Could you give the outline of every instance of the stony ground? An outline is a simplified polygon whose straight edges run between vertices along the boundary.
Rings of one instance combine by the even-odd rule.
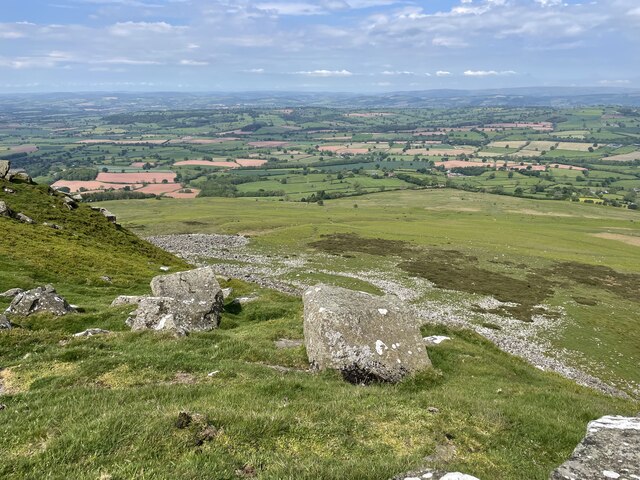
[[[551,346],[548,340],[550,332],[559,332],[568,320],[563,310],[557,307],[542,306],[554,315],[536,315],[530,323],[490,313],[479,313],[471,309],[478,307],[487,310],[506,305],[491,297],[486,297],[480,301],[462,300],[457,295],[449,301],[441,296],[436,300],[430,299],[428,294],[435,287],[427,280],[399,275],[394,275],[388,271],[374,270],[351,272],[315,269],[316,273],[348,277],[369,283],[383,292],[395,295],[414,306],[418,316],[426,323],[441,323],[471,328],[492,342],[501,349],[526,360],[541,370],[552,371],[581,384],[611,395],[623,396],[627,394],[575,366],[577,353],[572,351],[559,351]],[[302,269],[309,263],[309,257],[302,255],[291,258],[275,255],[268,256],[252,252],[249,238],[236,235],[185,234],[148,237],[147,240],[161,248],[178,256],[197,266],[201,266],[216,262],[219,275],[233,278],[237,278],[290,294],[299,295],[309,286],[302,281],[286,279]],[[640,395],[640,390],[632,387],[632,391]],[[478,316],[485,320],[478,324]]]

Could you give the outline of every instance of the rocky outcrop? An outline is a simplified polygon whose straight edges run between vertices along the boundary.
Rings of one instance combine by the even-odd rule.
[[[35,313],[47,312],[59,316],[68,314],[76,311],[66,300],[57,293],[53,286],[48,285],[23,292],[16,295],[8,308],[7,307],[6,313],[25,317]]]
[[[15,218],[21,222],[29,224],[34,224],[35,222],[33,219],[26,215],[22,213],[17,213],[16,215],[15,213]]]
[[[576,448],[570,458],[550,475],[550,480],[614,479],[625,480],[640,479],[640,417],[605,416],[588,424],[586,436]]]
[[[117,223],[117,220],[116,215],[111,212],[105,208],[101,207],[90,207],[95,211],[100,212],[106,219],[112,223]]]
[[[0,160],[0,179],[5,178],[10,170],[11,166],[10,161],[6,160]]]
[[[5,176],[6,179],[12,182],[17,183],[28,183],[32,185],[33,181],[29,174],[23,169],[10,169]]]
[[[11,324],[5,315],[1,314],[0,315],[0,331],[5,330],[11,329]]]
[[[167,330],[182,334],[197,331],[207,331],[219,326],[223,305],[223,294],[212,267],[205,267],[197,269],[168,275],[157,276],[152,280],[151,285],[153,296],[139,298],[137,309],[126,322],[133,330]],[[132,303],[137,297],[120,297],[113,302],[126,302],[130,299]]]
[[[345,379],[353,383],[368,383],[374,381],[397,382],[406,375],[431,366],[417,322],[413,315],[394,296],[378,297],[366,293],[322,285],[318,285],[307,290],[303,295],[304,309],[304,337],[309,361],[313,370],[334,369],[341,371]]]
[[[409,472],[394,477],[390,480],[480,480],[476,477],[458,472],[448,472],[436,471],[428,469],[428,470]]]

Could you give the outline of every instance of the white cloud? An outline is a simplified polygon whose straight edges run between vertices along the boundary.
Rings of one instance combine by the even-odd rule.
[[[180,27],[174,26],[166,22],[136,22],[128,21],[126,22],[120,22],[113,25],[109,28],[110,33],[115,36],[126,37],[141,33],[168,34],[184,28],[186,27]]]
[[[441,36],[433,38],[432,43],[435,46],[440,46],[450,48],[458,48],[467,47],[468,43],[461,38],[451,37],[442,37]]]
[[[616,86],[627,85],[631,83],[630,80],[624,79],[620,79],[616,80],[602,80],[598,82],[600,85],[611,86]]]
[[[501,76],[514,75],[518,73],[516,71],[510,70],[503,71],[487,70],[466,70],[463,74],[464,76],[473,77]]]
[[[394,71],[386,70],[382,72],[382,75],[393,76],[411,76],[416,75],[415,72],[411,71]]]
[[[436,76],[441,77],[447,76],[451,75],[451,72],[447,71],[444,71],[440,70],[436,72]]]
[[[182,59],[179,63],[184,66],[205,66],[209,65],[209,62],[203,61],[199,61],[187,59]]]
[[[245,70],[242,72],[256,74],[261,74],[265,73],[265,69],[261,68],[253,68],[251,69]]]
[[[353,75],[353,73],[347,70],[321,70],[305,71],[301,71],[295,72],[296,74],[314,77],[349,77]]]

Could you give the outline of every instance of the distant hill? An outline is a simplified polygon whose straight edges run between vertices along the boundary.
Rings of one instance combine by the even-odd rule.
[[[418,91],[406,91],[372,94],[305,92],[219,92],[197,93],[157,92],[152,93],[110,92],[31,94],[0,95],[0,121],[9,121],[16,115],[26,115],[57,114],[89,112],[100,114],[147,110],[247,107],[318,107],[374,109],[383,108],[440,108],[494,106],[501,107],[567,107],[601,105],[640,106],[640,90],[608,87],[522,87],[518,88],[475,90],[461,90],[445,89]]]

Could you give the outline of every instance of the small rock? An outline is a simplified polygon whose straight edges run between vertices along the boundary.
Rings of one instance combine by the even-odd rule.
[[[17,183],[28,183],[30,184],[34,182],[27,172],[22,169],[11,169],[5,176],[9,181]]]
[[[110,306],[115,307],[125,305],[137,305],[145,296],[128,296],[122,295],[114,299]]]
[[[222,291],[224,300],[231,296],[233,292],[233,288],[229,287],[230,288],[223,288]]]
[[[6,291],[2,293],[0,293],[0,297],[8,298],[12,298],[19,294],[24,292],[24,290],[19,288],[14,288]]]
[[[395,476],[390,480],[480,480],[473,476],[457,472],[445,472],[428,469],[419,471],[409,472]]]
[[[7,330],[11,329],[11,324],[5,315],[1,314],[0,315],[0,331],[3,330]]]
[[[45,222],[41,225],[48,227],[49,227],[56,230],[61,230],[62,228],[62,227],[56,224],[52,224],[47,222]]]
[[[34,224],[35,222],[33,219],[22,213],[17,213],[15,216],[16,219],[24,223],[30,224]]]
[[[95,335],[108,334],[113,333],[110,331],[98,328],[91,328],[84,331],[77,333],[72,336],[77,337],[90,337]]]
[[[304,340],[294,340],[283,338],[274,341],[276,348],[281,349],[292,348],[296,348],[304,345]]]
[[[212,377],[216,375],[221,371],[217,370],[215,371],[209,372],[207,376],[210,377]]]
[[[71,198],[69,197],[64,197],[63,202],[64,206],[66,206],[69,210],[73,210],[77,208],[78,206],[77,202]]]
[[[0,200],[0,217],[5,217],[9,218],[13,217],[13,213],[11,210],[4,201]]]
[[[3,191],[6,193],[10,194],[14,194],[15,192],[15,190],[11,188],[7,187],[3,187]]]
[[[259,300],[259,297],[255,296],[251,296],[253,297],[239,297],[234,299],[232,303],[236,305],[244,305]]]
[[[435,413],[433,414],[439,413],[439,409],[435,407],[428,407],[427,410],[430,413]]]
[[[170,269],[170,267],[166,266],[162,266],[161,265],[160,270],[164,272],[168,272]]]
[[[100,277],[101,280],[107,283],[112,283],[112,278],[108,276],[105,275]]]
[[[35,313],[47,312],[60,316],[77,311],[69,305],[67,301],[57,293],[53,286],[47,285],[42,287],[38,287],[18,294],[14,298],[6,312],[12,314],[23,316],[28,316]]]
[[[446,336],[442,336],[434,335],[435,336],[431,336],[425,337],[423,339],[426,345],[437,345],[447,340],[451,340],[451,338]]]

